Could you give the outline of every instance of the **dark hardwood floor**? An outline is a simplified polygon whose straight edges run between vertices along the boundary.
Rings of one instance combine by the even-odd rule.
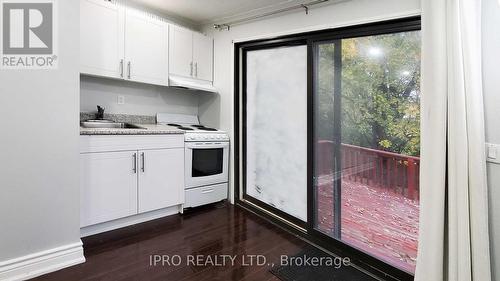
[[[81,264],[36,278],[35,280],[145,280],[254,280],[262,281],[271,280],[279,281],[276,277],[270,273],[268,264],[261,266],[256,264],[250,265],[250,255],[264,255],[267,263],[279,264],[281,255],[295,255],[307,244],[303,241],[261,218],[238,207],[217,205],[199,208],[183,215],[176,215],[146,223],[89,237],[83,239],[86,262]],[[176,263],[181,259],[180,266],[164,264],[150,265],[151,255],[166,255]],[[226,257],[227,266],[210,266],[209,258],[215,263],[215,256],[221,257],[220,255],[236,256],[234,267]],[[202,264],[194,265],[187,260],[189,255],[200,255]]]

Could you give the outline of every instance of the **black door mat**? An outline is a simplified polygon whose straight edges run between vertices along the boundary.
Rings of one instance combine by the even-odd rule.
[[[286,281],[376,281],[378,280],[366,274],[351,266],[343,264],[339,267],[339,257],[332,266],[331,260],[336,258],[312,246],[309,246],[293,257],[295,262],[291,262],[293,258],[288,258],[286,263],[274,266],[270,271],[270,272],[281,280]],[[312,266],[311,263],[312,259],[310,259],[308,264],[305,264],[306,258],[316,258],[318,261],[323,257],[322,262],[319,262]]]

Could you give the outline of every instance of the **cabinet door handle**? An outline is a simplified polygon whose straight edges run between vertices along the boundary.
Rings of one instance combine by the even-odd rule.
[[[134,174],[137,173],[137,153],[134,153],[133,156],[133,170]]]
[[[195,77],[198,77],[198,64],[196,61],[195,66]]]
[[[128,75],[127,73],[128,79],[131,79],[131,63],[129,60],[127,67],[128,65]]]
[[[141,163],[142,161],[141,166],[141,170],[144,174],[145,170],[145,154],[143,151],[141,154]]]
[[[123,78],[124,76],[124,61],[125,60],[121,59],[120,64],[120,77]]]
[[[193,76],[193,62],[191,62],[190,65],[190,76]]]

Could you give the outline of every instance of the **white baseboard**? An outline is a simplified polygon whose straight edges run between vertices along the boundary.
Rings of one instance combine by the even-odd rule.
[[[75,243],[39,252],[21,257],[5,261],[0,263],[0,280],[6,281],[17,280],[24,280],[36,277],[48,273],[81,263],[85,262],[85,257],[84,257],[82,241]]]
[[[182,205],[175,206],[157,210],[139,214],[115,220],[94,225],[84,227],[80,229],[80,236],[85,237],[113,230],[148,221],[180,213],[184,210]]]

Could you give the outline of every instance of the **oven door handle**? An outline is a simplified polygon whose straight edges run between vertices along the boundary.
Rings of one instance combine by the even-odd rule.
[[[186,143],[186,148],[195,149],[202,149],[221,148],[225,148],[229,146],[229,143],[225,142],[220,142],[215,143]]]

